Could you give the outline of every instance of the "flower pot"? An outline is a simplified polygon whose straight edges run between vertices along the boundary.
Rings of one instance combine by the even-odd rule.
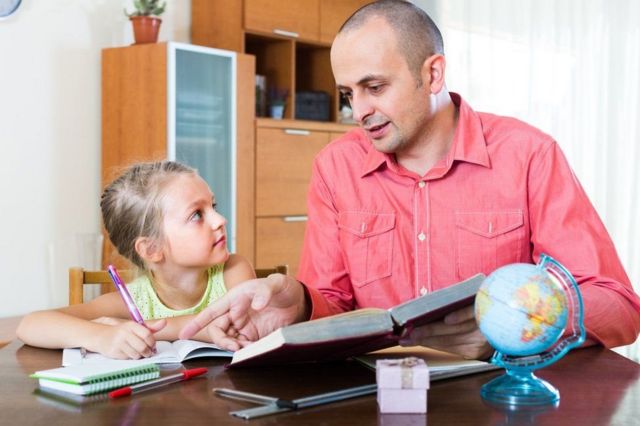
[[[130,17],[131,23],[132,21],[135,44],[155,43],[157,41],[161,20],[160,18],[149,16],[134,16]]]
[[[275,119],[283,119],[284,115],[284,107],[286,107],[282,104],[274,104],[276,105],[271,105],[270,109],[271,111],[271,117]]]

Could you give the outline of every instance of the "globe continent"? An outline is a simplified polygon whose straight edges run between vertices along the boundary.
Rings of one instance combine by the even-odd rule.
[[[476,296],[475,309],[476,319],[481,331],[493,347],[504,354],[516,356],[526,356],[542,352],[555,343],[561,335],[567,323],[567,296],[562,286],[545,271],[535,265],[527,264],[512,264],[500,268],[490,274],[481,286]]]

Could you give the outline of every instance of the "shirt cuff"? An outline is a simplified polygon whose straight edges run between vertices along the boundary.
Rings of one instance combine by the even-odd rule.
[[[321,292],[314,288],[310,287],[303,283],[305,290],[310,306],[311,314],[309,320],[312,320],[333,315],[334,311],[331,307],[329,301],[325,298]]]

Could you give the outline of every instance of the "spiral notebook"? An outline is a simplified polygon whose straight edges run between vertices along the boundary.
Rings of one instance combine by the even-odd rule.
[[[80,395],[87,395],[101,392],[160,377],[160,373],[158,365],[152,362],[142,364],[137,361],[119,361],[115,362],[107,362],[100,364],[94,364],[78,365],[38,371],[29,377],[39,379],[39,386],[44,389],[53,389]]]

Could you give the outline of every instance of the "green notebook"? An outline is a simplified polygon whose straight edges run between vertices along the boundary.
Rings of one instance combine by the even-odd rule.
[[[138,361],[114,361],[97,364],[88,364],[37,371],[29,377],[39,379],[39,386],[44,389],[53,389],[80,395],[87,395],[101,392],[160,377],[159,366],[152,362],[142,364]]]

